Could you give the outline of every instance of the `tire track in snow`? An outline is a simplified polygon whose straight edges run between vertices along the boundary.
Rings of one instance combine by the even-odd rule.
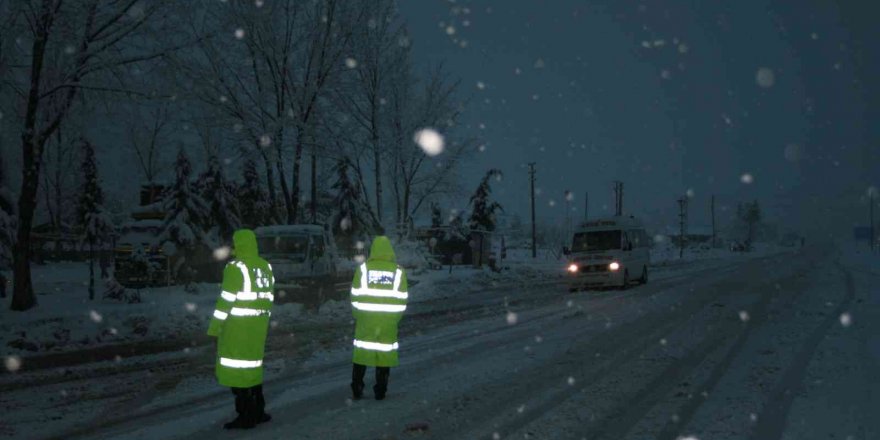
[[[655,318],[648,320],[646,316],[639,317],[635,325],[625,324],[623,339],[630,336],[632,340],[624,342],[616,341],[609,346],[609,350],[618,353],[599,368],[594,368],[581,375],[591,382],[589,386],[575,388],[569,387],[541,399],[541,404],[532,407],[506,424],[499,425],[495,430],[502,438],[515,432],[559,406],[565,401],[593,384],[595,379],[600,380],[620,370],[621,366],[625,366],[650,347],[654,346],[660,335],[665,335],[674,329],[686,326],[687,322],[682,323],[679,318],[685,318],[703,309],[723,297],[732,294],[711,288],[719,284],[731,283],[735,286],[748,287],[748,283],[739,276],[732,279],[721,279],[701,288],[715,292],[702,298],[685,298],[690,303],[679,307],[671,314],[661,310]],[[698,364],[702,357],[697,354],[693,359],[687,358],[690,363]],[[704,348],[709,352],[713,351],[718,347],[707,343]],[[751,260],[750,265],[761,264],[766,258],[761,258],[760,261]],[[494,438],[487,433],[483,433],[483,438]],[[541,384],[530,388],[541,389]],[[778,254],[768,258],[779,258]],[[711,342],[720,342],[720,338]],[[633,405],[632,400],[628,404]]]
[[[801,346],[782,378],[766,401],[750,438],[757,440],[770,440],[781,439],[786,427],[788,414],[795,396],[803,389],[803,383],[807,368],[817,349],[822,339],[839,318],[850,306],[856,295],[852,274],[838,260],[836,264],[845,278],[846,295],[833,313],[829,316],[815,329]]]

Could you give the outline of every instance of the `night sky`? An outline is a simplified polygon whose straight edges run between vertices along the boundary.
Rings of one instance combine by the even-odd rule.
[[[880,71],[870,49],[880,35],[868,17],[877,15],[878,7],[870,2],[793,2],[787,7],[771,1],[718,2],[552,1],[514,0],[502,2],[438,1],[401,1],[401,12],[409,27],[418,59],[425,66],[441,63],[462,79],[462,89],[470,101],[465,121],[485,142],[485,149],[469,167],[468,178],[475,180],[486,168],[502,168],[506,178],[495,189],[508,213],[528,219],[528,161],[538,162],[539,221],[564,218],[564,190],[574,190],[573,217],[583,216],[584,191],[590,191],[590,217],[613,211],[612,180],[625,181],[625,211],[648,218],[658,226],[675,222],[676,198],[691,193],[691,223],[707,224],[709,194],[716,194],[719,208],[755,198],[763,204],[768,220],[787,228],[815,233],[834,223],[834,232],[848,234],[852,223],[867,223],[867,188],[880,182],[877,127],[869,122],[878,114],[875,79]]]

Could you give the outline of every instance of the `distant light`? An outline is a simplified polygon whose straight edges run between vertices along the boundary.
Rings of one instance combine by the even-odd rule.
[[[414,137],[414,142],[420,146],[424,153],[430,156],[436,156],[442,153],[444,149],[444,137],[432,128],[424,128],[415,132]]]
[[[578,265],[573,263],[568,266],[568,271],[574,273],[578,272]]]
[[[609,268],[611,271],[615,271],[619,270],[620,266],[620,264],[619,263],[615,261],[616,262],[612,262],[609,264]]]

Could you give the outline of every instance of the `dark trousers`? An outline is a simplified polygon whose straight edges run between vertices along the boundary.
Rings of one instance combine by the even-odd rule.
[[[256,421],[264,414],[265,402],[262,390],[262,385],[258,385],[248,388],[230,388],[235,397],[235,409],[239,416],[243,418],[248,418]]]
[[[384,397],[387,390],[390,373],[390,367],[375,367],[375,373],[376,383],[373,388],[375,394],[378,396]],[[367,367],[366,366],[354,363],[352,371],[352,381],[351,386],[356,396],[360,395],[365,385],[364,383],[364,379]]]

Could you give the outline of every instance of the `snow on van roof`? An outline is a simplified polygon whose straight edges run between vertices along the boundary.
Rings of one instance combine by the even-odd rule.
[[[621,216],[617,217],[594,219],[582,222],[578,225],[577,230],[608,229],[642,227],[641,221],[632,216],[625,217]]]
[[[256,235],[276,235],[299,234],[315,233],[319,234],[323,233],[323,228],[319,225],[275,225],[271,226],[264,226],[256,228],[254,231]]]

